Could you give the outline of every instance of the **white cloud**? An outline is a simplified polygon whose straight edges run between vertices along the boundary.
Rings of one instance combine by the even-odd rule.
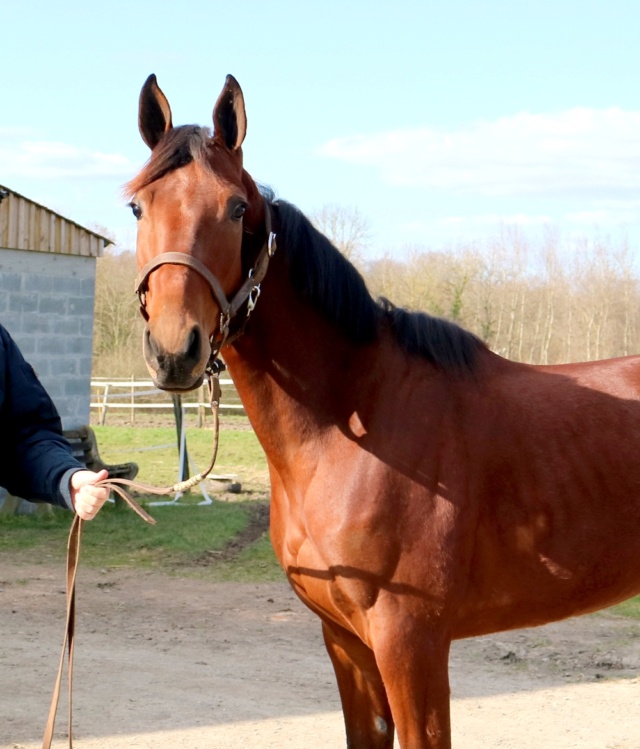
[[[380,171],[384,180],[393,185],[428,188],[486,196],[534,195],[604,193],[621,197],[640,190],[640,112],[627,112],[617,108],[601,110],[576,108],[555,114],[538,114],[522,113],[488,122],[478,122],[454,131],[422,127],[333,139],[320,149],[321,154],[350,163],[373,167]]]
[[[100,152],[62,142],[30,139],[27,134],[16,129],[5,128],[0,130],[0,180],[6,183],[12,177],[39,179],[92,178],[101,178],[110,177],[125,178],[135,172],[135,167],[130,160],[119,154]]]

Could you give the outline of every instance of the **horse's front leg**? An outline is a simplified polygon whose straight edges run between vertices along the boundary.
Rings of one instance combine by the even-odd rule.
[[[394,740],[394,725],[384,685],[372,651],[357,637],[340,627],[331,623],[323,623],[323,633],[326,647],[334,667],[342,703],[348,749],[392,749]]]
[[[386,688],[387,695],[395,723],[399,743],[402,749],[451,749],[450,696],[448,669],[450,638],[441,634],[430,631],[414,619],[406,618],[396,612],[393,618],[385,617],[373,633],[373,644],[376,660]]]

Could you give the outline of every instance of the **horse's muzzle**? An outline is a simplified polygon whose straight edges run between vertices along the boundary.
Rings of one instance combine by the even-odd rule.
[[[157,387],[164,390],[179,392],[189,391],[199,387],[202,383],[209,353],[208,341],[204,340],[199,327],[195,325],[176,350],[168,350],[153,334],[148,325],[144,331],[143,344],[143,354],[150,373]]]

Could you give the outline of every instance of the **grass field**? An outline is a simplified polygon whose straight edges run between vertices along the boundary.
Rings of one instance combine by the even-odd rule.
[[[221,431],[215,473],[233,475],[241,487],[241,494],[224,494],[225,482],[206,482],[205,488],[214,501],[212,505],[198,506],[204,497],[198,487],[182,497],[176,506],[153,506],[153,502],[172,498],[136,495],[158,522],[155,526],[148,525],[127,507],[107,505],[92,523],[85,523],[82,564],[104,567],[149,567],[182,574],[195,574],[217,580],[257,581],[283,579],[283,574],[271,549],[265,519],[268,512],[269,486],[266,459],[253,431],[241,418]],[[171,485],[177,481],[179,469],[176,430],[172,427],[95,426],[100,454],[105,463],[136,462],[139,467],[138,480],[158,486]],[[63,511],[26,516],[18,516],[0,513],[0,553],[35,561],[64,559],[71,514]],[[188,428],[186,440],[192,463],[202,470],[208,462],[211,454],[213,435],[211,429]]]
[[[138,479],[142,482],[160,486],[171,485],[179,479],[179,454],[175,427],[168,426],[150,427],[136,426],[94,426],[101,457],[105,463],[137,462],[139,468]],[[229,427],[220,430],[218,454],[214,474],[236,476],[242,486],[244,498],[268,499],[269,483],[266,459],[253,431],[248,428],[246,420],[238,420]],[[191,473],[204,469],[210,460],[213,444],[213,433],[211,428],[202,429],[191,427],[186,429],[187,450],[190,458]],[[200,489],[194,489],[193,494],[197,501],[202,499]]]
[[[96,519],[84,525],[82,559],[82,565],[113,568],[130,567],[160,569],[170,573],[201,576],[213,580],[258,581],[283,579],[283,574],[274,556],[266,530],[254,541],[232,556],[223,552],[226,546],[246,528],[251,518],[251,503],[231,503],[217,502],[208,507],[184,506],[149,508],[157,522],[155,526],[148,525],[127,508],[105,507]],[[25,560],[33,563],[59,561],[63,565],[71,514],[59,509],[51,514],[23,516],[0,514],[0,557]]]

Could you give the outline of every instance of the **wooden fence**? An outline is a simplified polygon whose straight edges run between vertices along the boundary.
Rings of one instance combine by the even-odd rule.
[[[137,410],[164,410],[171,411],[175,409],[174,400],[170,394],[155,387],[151,380],[139,380],[123,378],[93,378],[91,382],[91,410],[97,410],[99,424],[104,425],[109,411],[128,409],[130,413],[130,421],[134,423]],[[205,384],[198,389],[180,396],[180,404],[183,409],[197,409],[197,426],[202,426],[205,414],[209,408],[207,385]],[[231,379],[221,378],[222,397],[219,410],[244,414],[244,410]]]

